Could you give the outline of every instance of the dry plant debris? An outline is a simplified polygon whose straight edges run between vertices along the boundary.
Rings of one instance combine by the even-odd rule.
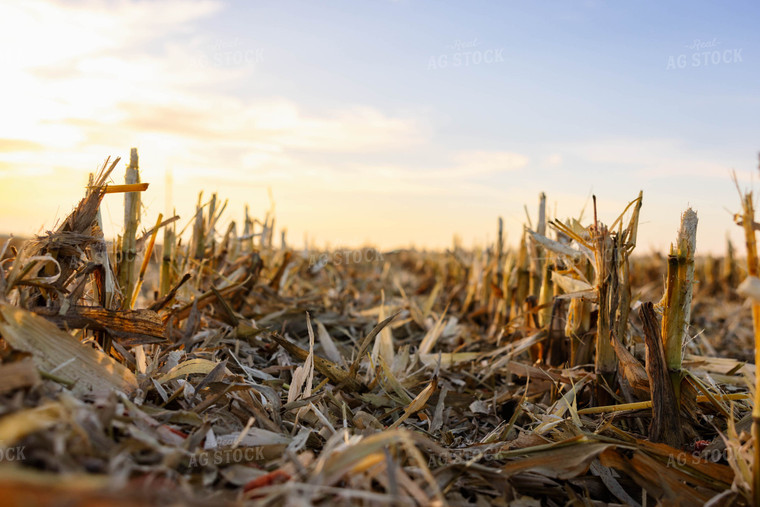
[[[137,152],[133,149],[124,186],[113,182],[118,160],[106,163],[85,189],[85,197],[57,229],[22,243],[7,242],[0,253],[0,492],[8,504],[125,505],[193,504],[320,505],[752,505],[759,486],[756,370],[752,361],[760,299],[751,194],[742,194],[743,212],[736,216],[747,232],[749,269],[744,269],[732,244],[723,259],[695,257],[696,212],[687,210],[670,255],[635,256],[641,194],[607,227],[599,216],[547,220],[543,193],[535,223],[528,223],[517,249],[506,248],[500,219],[496,244],[469,250],[456,243],[448,251],[303,251],[276,244],[274,212],[259,221],[246,213],[241,224],[220,222],[227,203],[201,197],[183,232],[181,218],[141,217],[139,193],[148,187],[140,181]],[[102,234],[99,203],[125,195],[125,232],[111,245]],[[139,232],[140,223],[156,226]]]

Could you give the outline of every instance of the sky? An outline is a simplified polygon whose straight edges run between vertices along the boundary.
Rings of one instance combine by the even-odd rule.
[[[590,195],[597,195],[599,220],[610,224],[640,190],[644,191],[638,250],[665,252],[675,238],[681,213],[690,205],[699,215],[697,252],[723,254],[727,235],[741,245],[741,230],[731,222],[740,202],[731,174],[736,171],[741,189],[757,189],[760,142],[760,31],[760,4],[753,2],[621,2],[585,1],[505,2],[396,0],[392,1],[72,1],[0,2],[0,231],[26,236],[54,228],[82,198],[88,176],[108,157],[122,157],[112,182],[122,183],[131,146],[139,149],[141,178],[151,186],[143,195],[145,229],[151,227],[158,213],[176,210],[185,224],[191,218],[199,192],[229,200],[225,219],[241,222],[244,204],[260,219],[271,206],[291,245],[407,247],[446,248],[456,233],[466,246],[494,242],[498,216],[504,217],[508,243],[518,242],[528,212],[535,221],[539,192],[546,192],[550,218],[590,217]],[[123,196],[107,195],[102,208],[107,235],[121,230]]]

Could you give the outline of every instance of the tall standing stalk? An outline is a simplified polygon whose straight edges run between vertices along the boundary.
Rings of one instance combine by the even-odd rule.
[[[544,250],[541,246],[531,239],[529,246],[530,250],[529,261],[530,269],[529,294],[539,298],[542,285],[542,278],[544,271]],[[536,232],[542,236],[546,236],[546,195],[542,191],[539,195],[538,217],[536,225]]]
[[[254,229],[254,223],[249,214],[249,208],[247,204],[245,207],[245,218],[243,230],[243,241],[241,251],[243,253],[249,253],[254,251],[254,243],[253,239]]]
[[[682,350],[690,320],[691,305],[694,276],[694,257],[696,246],[697,214],[689,207],[682,215],[676,245],[672,245],[668,260],[665,297],[662,324],[662,338],[664,342],[667,367],[673,373],[681,371],[682,361]],[[676,395],[678,390],[676,385]]]
[[[522,307],[529,293],[530,275],[528,251],[526,233],[523,233],[518,251],[516,265],[510,277],[514,279],[510,281],[512,295],[510,295],[511,299],[512,309],[509,315],[512,317],[522,313]]]
[[[498,230],[497,234],[496,257],[496,274],[497,278],[496,281],[497,287],[501,288],[503,280],[503,253],[504,249],[503,230],[503,218],[498,216]]]
[[[173,270],[175,243],[175,236],[176,232],[173,223],[171,226],[167,226],[164,231],[164,236],[162,252],[162,261],[160,275],[159,296],[162,297],[169,293],[173,284]]]
[[[611,293],[613,274],[610,268],[612,267],[613,239],[605,226],[595,220],[594,235],[594,252],[596,268],[598,300],[598,312],[596,345],[595,368],[596,373],[601,375],[608,384],[612,384],[617,366],[617,357],[611,341],[611,329],[612,325],[610,307],[615,295]],[[602,389],[598,392],[601,396]]]
[[[742,223],[745,233],[746,240],[748,275],[757,278],[760,274],[754,226],[754,209],[751,191],[742,196],[742,204],[743,210]],[[754,405],[752,412],[752,433],[754,454],[753,475],[753,481],[752,485],[754,504],[760,506],[760,381],[760,373],[756,373],[756,381]],[[760,364],[760,303],[752,302],[752,311],[755,345],[755,365]]]
[[[538,301],[539,308],[538,313],[538,323],[541,328],[550,324],[552,312],[552,303],[554,299],[554,286],[551,278],[551,274],[555,266],[546,259],[543,265],[542,283],[541,286]]]
[[[122,238],[118,276],[119,285],[122,292],[122,309],[129,309],[135,284],[135,265],[137,253],[136,248],[136,234],[140,219],[140,192],[126,192],[124,200],[124,234]],[[126,169],[125,180],[126,185],[140,183],[137,148],[132,148],[130,154],[130,162]]]
[[[491,320],[492,324],[491,327],[494,331],[504,324],[505,311],[504,308],[506,299],[502,288],[504,280],[504,246],[503,219],[499,216],[498,221],[497,240],[494,253],[491,285],[489,307],[489,313],[492,317]]]
[[[196,211],[192,237],[192,244],[194,245],[193,254],[194,259],[200,263],[204,258],[206,246],[205,239],[205,227],[202,200],[202,191],[198,198],[198,202],[196,206]]]
[[[722,272],[722,282],[724,287],[729,288],[729,290],[733,289],[737,283],[737,270],[734,247],[730,239],[727,236],[726,255],[724,262]]]

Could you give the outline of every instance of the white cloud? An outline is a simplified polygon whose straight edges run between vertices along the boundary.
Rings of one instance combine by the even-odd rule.
[[[219,92],[220,84],[240,82],[252,76],[254,65],[203,67],[202,62],[213,36],[196,31],[196,23],[221,8],[216,2],[83,2],[74,7],[40,1],[0,6],[0,18],[5,20],[0,31],[0,47],[12,48],[17,57],[4,62],[4,93],[0,100],[5,116],[14,120],[0,123],[0,138],[30,139],[46,146],[69,147],[79,142],[119,145],[128,138],[143,137],[150,133],[172,135],[193,145],[200,138],[247,145],[251,149],[264,146],[269,153],[283,148],[346,152],[386,149],[391,145],[402,148],[426,139],[425,127],[413,118],[393,117],[369,106],[348,106],[318,116],[306,114],[300,106],[284,98],[244,99]]]
[[[591,142],[562,145],[562,150],[575,156],[586,162],[616,166],[624,165],[630,167],[635,176],[643,180],[649,180],[666,177],[683,176],[725,179],[730,175],[725,163],[719,160],[712,160],[703,153],[698,153],[688,148],[683,142],[676,138],[656,138],[612,137]]]
[[[4,20],[0,32],[0,44],[5,48],[12,48],[8,55],[17,57],[17,66],[26,69],[63,63],[89,56],[96,56],[108,51],[120,51],[156,39],[157,35],[165,37],[185,31],[191,23],[215,12],[221,8],[220,2],[171,0],[162,2],[94,1],[72,2],[53,2],[42,0],[31,0],[23,2],[6,2],[0,5],[0,19]]]

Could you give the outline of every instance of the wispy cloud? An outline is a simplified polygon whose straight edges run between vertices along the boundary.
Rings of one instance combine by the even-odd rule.
[[[27,4],[0,8],[0,14],[20,20],[13,32],[0,35],[0,44],[15,41],[20,57],[10,65],[9,86],[16,91],[32,90],[10,105],[14,118],[23,118],[19,126],[0,122],[0,166],[2,173],[28,185],[18,184],[16,199],[29,199],[34,189],[33,177],[69,172],[68,182],[84,183],[85,175],[109,154],[125,154],[128,146],[139,146],[144,178],[161,192],[165,170],[172,168],[182,188],[225,189],[233,199],[251,198],[250,189],[274,186],[279,194],[305,196],[310,206],[322,206],[319,196],[402,196],[413,201],[426,197],[475,196],[497,198],[499,191],[480,180],[525,168],[530,158],[510,151],[438,149],[441,164],[424,170],[409,164],[379,164],[372,155],[425,148],[431,143],[432,127],[424,117],[388,112],[366,104],[348,104],[314,113],[301,104],[282,96],[252,97],[224,93],[225,85],[244,82],[267,70],[258,66],[206,66],[209,48],[225,49],[227,44],[214,43],[212,37],[197,29],[200,22],[224,8],[214,1],[176,4],[87,2],[70,7],[36,0]],[[26,33],[48,33],[44,40],[61,40],[61,45],[17,38]],[[175,193],[177,207],[190,209],[195,195]],[[75,202],[78,197],[59,194],[58,198]],[[118,228],[118,212],[113,217]]]
[[[305,185],[312,174],[332,187],[352,185],[346,178],[310,164],[307,153],[366,154],[388,150],[402,150],[427,142],[431,129],[420,118],[390,114],[370,105],[352,104],[308,114],[302,105],[283,97],[247,97],[225,93],[225,85],[244,83],[256,71],[252,66],[204,66],[209,47],[216,48],[213,37],[199,29],[200,23],[224,8],[219,2],[121,2],[87,1],[70,5],[34,0],[25,3],[0,5],[0,18],[5,20],[0,36],[4,69],[4,92],[0,100],[6,120],[0,122],[0,172],[19,181],[51,172],[53,167],[76,176],[67,180],[84,181],[84,175],[108,155],[125,154],[130,145],[140,147],[144,179],[161,182],[165,169],[175,167],[184,178],[200,182],[212,174],[215,181]],[[8,197],[28,199],[33,186],[20,185],[21,193]],[[58,198],[75,200],[77,196],[59,194]]]
[[[596,141],[562,145],[562,151],[590,163],[608,166],[612,169],[617,168],[626,168],[632,177],[636,177],[641,181],[647,181],[684,176],[724,180],[730,176],[730,171],[724,160],[703,150],[696,150],[688,146],[685,141],[675,138],[607,137]]]
[[[0,139],[0,153],[15,152],[38,151],[43,149],[42,145],[33,141],[24,139]]]

